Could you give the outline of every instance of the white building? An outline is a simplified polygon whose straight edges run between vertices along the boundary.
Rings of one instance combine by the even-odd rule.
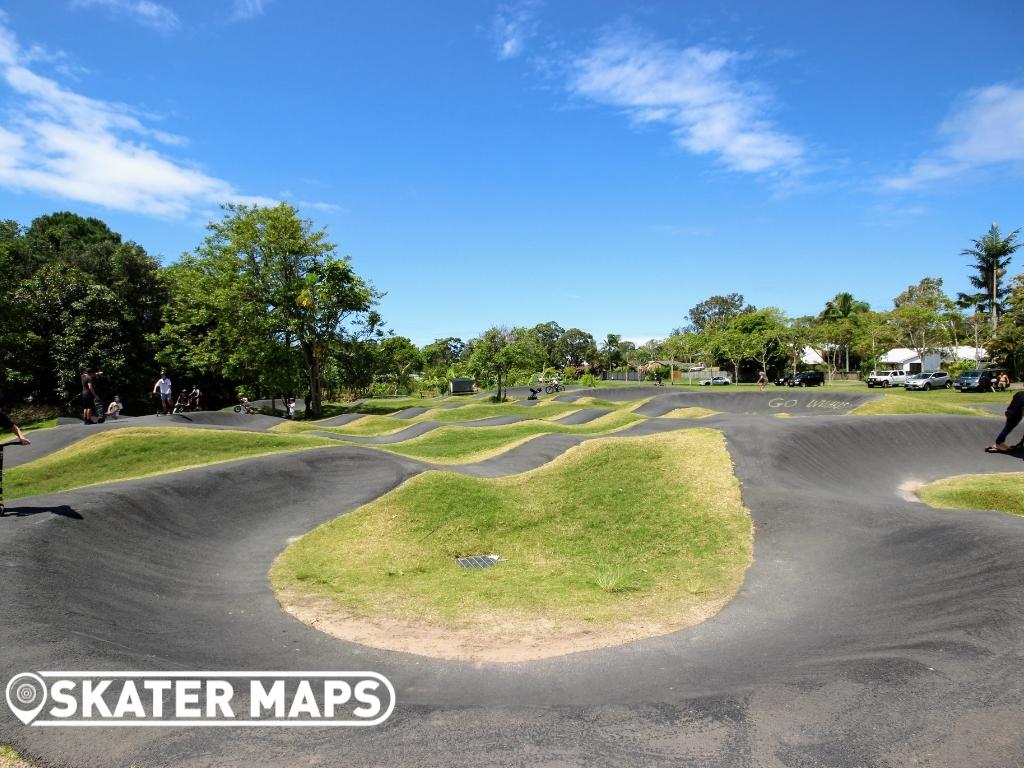
[[[975,361],[980,364],[987,362],[989,358],[987,351],[983,349],[970,346],[960,346],[941,350],[926,352],[923,357],[915,350],[906,348],[897,348],[890,350],[878,358],[879,365],[889,369],[901,370],[909,374],[938,370],[943,362],[954,362],[966,360]]]

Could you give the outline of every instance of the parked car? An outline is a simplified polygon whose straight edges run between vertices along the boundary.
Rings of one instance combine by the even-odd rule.
[[[791,381],[795,374],[785,374],[774,381],[775,386],[786,386]]]
[[[732,383],[727,376],[717,375],[709,379],[702,380],[701,384],[705,386],[712,385],[728,385]]]
[[[907,376],[905,372],[901,370],[885,370],[881,371],[873,371],[867,376],[866,381],[868,388],[878,386],[885,388],[893,386],[901,386],[905,385]]]
[[[824,374],[818,371],[806,371],[796,374],[788,383],[788,387],[796,387],[819,386],[824,385]]]
[[[1002,373],[1006,372],[1005,369],[978,369],[961,373],[956,379],[953,384],[954,387],[962,392],[974,391],[981,392],[987,392],[994,391],[997,378]]]
[[[905,390],[929,390],[939,388],[952,388],[952,380],[948,373],[944,371],[935,371],[916,374],[907,379],[905,386]]]

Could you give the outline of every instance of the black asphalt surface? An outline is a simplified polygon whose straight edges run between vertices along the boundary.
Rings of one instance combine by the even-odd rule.
[[[905,499],[900,488],[957,473],[1024,471],[1020,457],[984,454],[1000,421],[966,417],[846,417],[840,407],[814,405],[812,399],[846,401],[819,390],[802,391],[793,405],[769,405],[761,393],[658,393],[662,413],[696,402],[722,413],[696,422],[650,419],[619,435],[710,425],[724,432],[756,531],[754,561],[736,598],[711,620],[687,630],[618,647],[530,663],[506,665],[446,662],[339,642],[281,613],[270,591],[266,570],[290,538],[380,495],[425,468],[423,464],[368,448],[348,447],[268,457],[13,502],[11,517],[0,519],[0,681],[22,671],[74,669],[370,669],[386,675],[396,687],[399,706],[387,724],[369,729],[52,729],[23,727],[0,705],[0,739],[48,766],[691,766],[705,768],[896,768],[904,766],[1019,768],[1024,761],[1024,519],[999,513],[936,510]],[[580,435],[545,435],[462,472],[493,476],[537,466],[581,441]],[[792,419],[772,418],[783,407]]]

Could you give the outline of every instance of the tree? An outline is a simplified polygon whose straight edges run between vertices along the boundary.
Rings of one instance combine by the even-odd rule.
[[[394,382],[394,394],[398,395],[401,388],[409,389],[410,375],[423,369],[423,358],[420,351],[408,338],[400,336],[389,336],[381,341],[378,346],[379,352],[379,361],[378,374],[390,381]]]
[[[543,368],[546,360],[546,351],[539,343],[535,335],[522,328],[493,327],[472,342],[473,349],[467,365],[479,382],[486,384],[495,383],[497,390],[496,400],[503,401],[508,381],[517,377],[532,373]]]
[[[616,334],[607,334],[605,340],[603,341],[600,349],[602,361],[606,370],[612,370],[616,367],[621,364],[622,358],[620,347],[622,340],[620,335]]]
[[[961,250],[961,255],[972,257],[976,262],[967,265],[975,270],[977,274],[969,276],[970,283],[980,291],[974,294],[958,293],[957,303],[964,308],[976,306],[983,312],[988,311],[990,315],[992,330],[996,331],[999,316],[1003,309],[1001,303],[1004,293],[1000,283],[1001,278],[1005,273],[1013,255],[1024,243],[1015,242],[1020,229],[1015,230],[1003,238],[997,225],[993,223],[988,231],[982,238],[972,241],[974,247]]]
[[[533,334],[540,345],[545,351],[546,358],[544,367],[551,366],[561,369],[565,363],[559,359],[555,348],[559,338],[566,332],[557,322],[549,321],[534,326],[529,332]]]
[[[596,363],[598,354],[595,340],[591,334],[577,328],[571,328],[564,332],[558,339],[554,348],[555,367],[568,367],[579,368],[586,364],[592,365]]]
[[[123,307],[110,289],[94,283],[90,276],[67,264],[56,262],[42,267],[16,291],[16,301],[26,308],[26,321],[22,330],[27,374],[31,377],[34,387],[32,394],[45,402],[65,401],[78,392],[78,378],[83,368],[102,367],[104,384],[112,383],[119,386],[129,372],[128,364],[131,350],[121,332],[124,322]]]
[[[956,306],[942,290],[942,278],[925,277],[916,285],[910,286],[893,300],[895,307],[891,314],[898,342],[914,350],[923,358],[926,353],[947,346],[950,340],[949,327],[949,315],[956,312]]]
[[[161,308],[168,294],[157,262],[135,243],[125,241],[101,221],[63,212],[38,217],[24,232],[14,221],[0,222],[0,280],[4,285],[0,302],[0,350],[6,379],[15,384],[14,391],[47,402],[66,400],[71,389],[77,391],[77,377],[83,365],[96,364],[106,372],[105,381],[123,393],[126,401],[136,403],[149,386],[154,349],[148,340],[159,326]]]
[[[737,293],[731,293],[726,295],[715,295],[691,308],[688,312],[689,322],[689,330],[699,333],[711,327],[723,327],[729,320],[738,315],[756,310],[753,305],[744,305],[744,295]]]
[[[875,369],[877,358],[882,351],[895,345],[897,339],[891,313],[868,311],[855,315],[854,334],[851,344],[854,353],[859,356],[863,365],[866,360],[870,360],[870,367]]]
[[[322,391],[325,363],[338,349],[339,342],[374,332],[381,318],[370,310],[381,295],[353,271],[349,259],[335,256],[336,246],[328,241],[325,230],[314,230],[312,222],[299,218],[297,210],[285,203],[274,207],[226,205],[224,218],[208,225],[209,233],[193,255],[182,260],[178,285],[189,284],[191,289],[175,296],[175,304],[165,315],[165,332],[176,337],[188,356],[230,374],[246,369],[255,376],[276,356],[275,346],[298,350],[310,404],[308,414],[314,418],[322,415]],[[195,315],[213,343],[194,337],[194,328],[176,334],[175,323],[192,323]]]
[[[1020,377],[1024,372],[1024,320],[1024,274],[1019,274],[1012,279],[1005,297],[1005,311],[996,333],[989,344],[993,359],[1000,361],[1014,373],[1015,377]]]
[[[739,331],[743,340],[742,351],[743,357],[757,360],[761,370],[768,371],[774,361],[778,363],[783,350],[782,344],[786,330],[786,320],[782,311],[775,306],[739,315],[730,322],[729,327]]]
[[[845,354],[845,369],[848,374],[850,370],[849,354],[856,327],[855,316],[869,311],[871,307],[865,302],[856,300],[850,292],[841,292],[828,301],[818,320],[828,322],[830,326],[830,335]]]
[[[457,361],[461,359],[466,346],[460,338],[454,337],[448,337],[444,339],[439,339],[423,347],[422,354],[425,368],[429,371],[445,371]]]

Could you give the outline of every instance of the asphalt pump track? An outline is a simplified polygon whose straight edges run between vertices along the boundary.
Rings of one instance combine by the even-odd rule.
[[[1024,519],[1001,513],[937,510],[907,499],[900,488],[954,474],[1022,471],[1021,459],[983,453],[1000,423],[993,419],[937,416],[849,417],[843,413],[868,397],[805,392],[679,393],[668,390],[644,406],[653,415],[696,404],[720,413],[698,421],[653,418],[619,434],[707,425],[723,431],[755,526],[754,561],[736,598],[711,620],[683,631],[622,646],[522,664],[479,664],[443,661],[345,643],[310,628],[279,610],[266,577],[271,562],[294,536],[384,494],[428,465],[358,445],[272,456],[14,501],[1,523],[0,680],[26,670],[120,669],[297,670],[368,669],[387,675],[397,690],[398,708],[385,724],[366,729],[182,728],[29,728],[0,706],[0,740],[45,765],[94,766],[432,766],[519,765],[883,768],[909,765],[1008,768],[1024,764]],[[584,437],[547,434],[464,471],[493,476],[544,463]],[[634,399],[627,390],[600,391],[600,398]]]

